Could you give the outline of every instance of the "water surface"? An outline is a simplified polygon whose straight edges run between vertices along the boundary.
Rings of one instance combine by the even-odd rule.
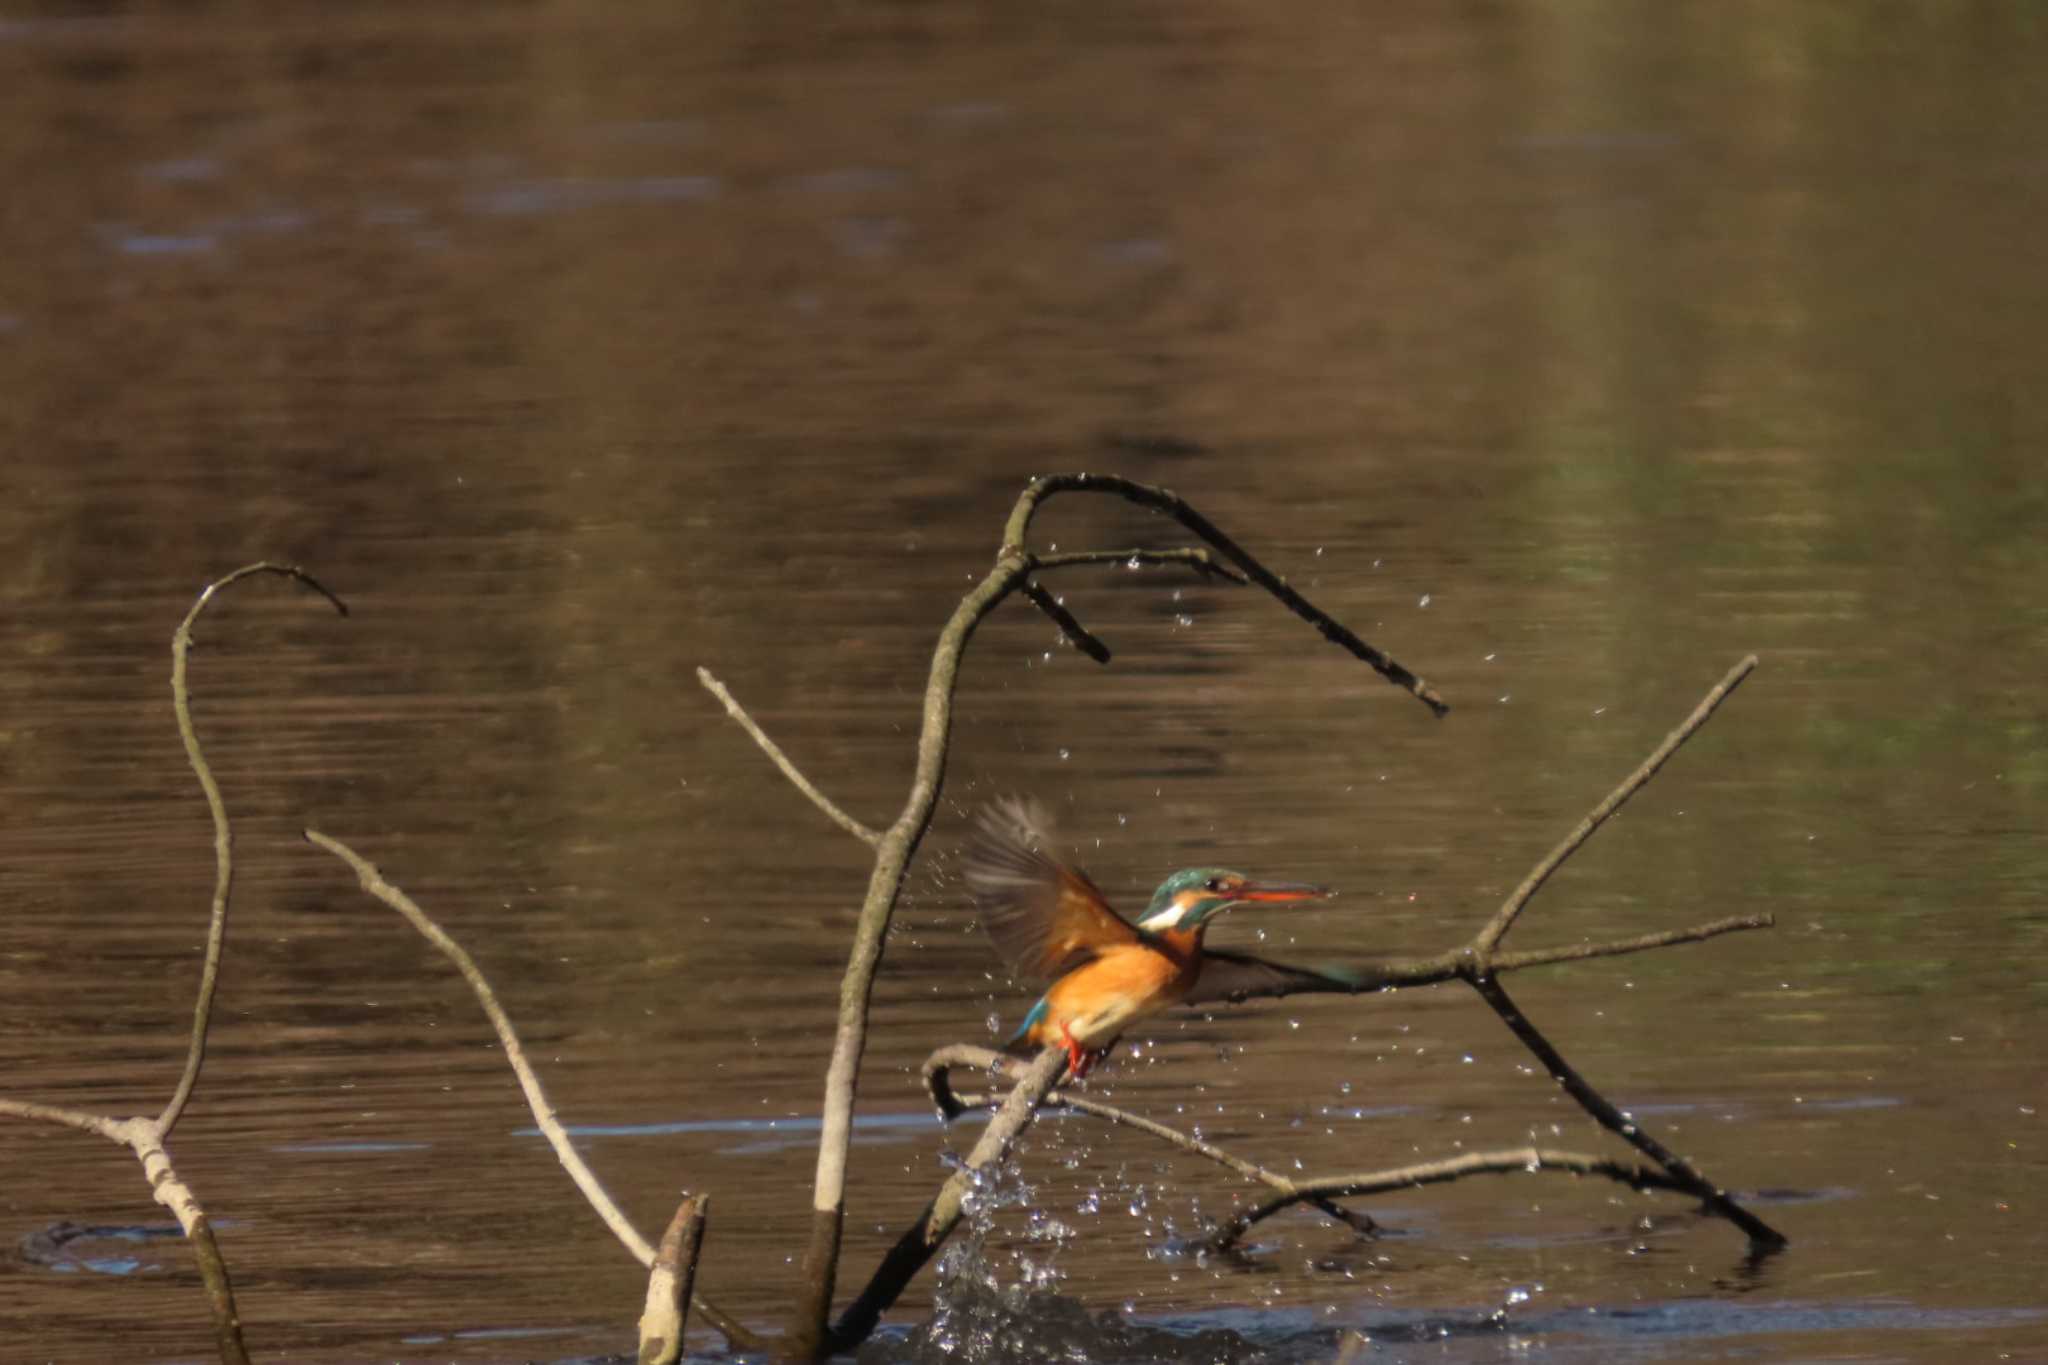
[[[857,1283],[967,1139],[926,1119],[916,1066],[935,1045],[1007,1031],[1028,1004],[972,935],[948,862],[980,800],[1031,791],[1059,808],[1088,868],[1124,906],[1192,860],[1337,884],[1331,907],[1227,922],[1217,941],[1316,958],[1434,951],[1455,940],[1744,653],[1763,664],[1719,718],[1543,894],[1515,941],[1577,943],[1768,908],[1776,931],[1518,979],[1517,998],[1587,1075],[1793,1238],[1767,1263],[1678,1202],[1547,1176],[1474,1181],[1374,1203],[1391,1236],[1367,1244],[1307,1213],[1274,1221],[1230,1264],[1174,1255],[1175,1239],[1248,1195],[1227,1173],[1075,1119],[1046,1124],[935,1317],[929,1275],[899,1309],[879,1357],[995,1348],[1006,1293],[1060,1293],[1023,1310],[1095,1358],[1333,1359],[1354,1330],[1385,1360],[2024,1359],[2044,1356],[2040,1032],[2048,986],[2041,663],[2048,650],[2045,27],[2029,4],[1889,8],[1571,2],[1538,7],[967,6],[780,9],[722,6],[29,9],[0,23],[0,596],[0,1055],[7,1093],[129,1113],[159,1106],[177,1071],[212,868],[208,826],[167,712],[168,634],[201,583],[259,556],[305,563],[351,600],[347,622],[278,583],[245,584],[201,630],[196,713],[237,823],[240,883],[211,1065],[174,1150],[218,1220],[258,1354],[315,1361],[552,1359],[628,1349],[640,1276],[560,1178],[453,973],[297,835],[311,823],[363,850],[463,938],[491,974],[588,1155],[643,1227],[659,1228],[686,1187],[716,1198],[702,1290],[756,1324],[778,1321],[806,1225],[816,1098],[865,852],[796,797],[693,679],[709,665],[839,802],[877,824],[901,805],[929,647],[1031,472],[1104,469],[1175,486],[1299,587],[1438,684],[1456,709],[1439,723],[1266,600],[1159,569],[1073,572],[1057,586],[1117,656],[1099,669],[1020,602],[976,635],[942,813],[913,874],[876,995],[843,1278]],[[1163,1019],[1094,1091],[1286,1170],[1368,1169],[1462,1149],[1604,1142],[1473,998],[1446,988]],[[9,1123],[0,1141],[0,1319],[35,1360],[199,1359],[208,1340],[194,1274],[124,1154],[73,1133]],[[1136,509],[1069,498],[1036,528],[1065,550],[1174,540]]]

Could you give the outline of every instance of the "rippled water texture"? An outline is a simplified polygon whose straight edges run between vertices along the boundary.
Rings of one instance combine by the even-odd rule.
[[[1078,1117],[1045,1122],[940,1279],[927,1271],[863,1358],[1503,1361],[2048,1360],[2041,1041],[2048,996],[2047,659],[2048,25],[2038,4],[1045,5],[425,4],[13,7],[0,42],[0,1092],[128,1114],[161,1105],[181,1057],[212,869],[209,826],[168,713],[169,633],[203,582],[261,556],[307,564],[351,601],[347,621],[279,582],[243,583],[201,626],[195,712],[236,821],[240,878],[211,1061],[174,1151],[217,1220],[258,1356],[319,1362],[565,1359],[629,1350],[642,1277],[562,1179],[453,971],[298,834],[309,823],[357,846],[462,937],[492,976],[582,1149],[644,1228],[659,1229],[684,1187],[714,1194],[702,1291],[764,1329],[781,1323],[807,1221],[820,1077],[867,852],[798,798],[694,679],[713,668],[826,790],[872,824],[901,807],[930,646],[1029,473],[1084,468],[1170,484],[1316,600],[1437,683],[1455,709],[1440,723],[1262,597],[1159,568],[1069,570],[1053,586],[1116,654],[1100,668],[1015,601],[974,637],[944,799],[888,943],[855,1138],[843,1299],[974,1136],[931,1119],[916,1069],[932,1047],[1010,1029],[1029,1003],[970,931],[952,860],[981,800],[1024,791],[1050,802],[1111,899],[1133,909],[1170,868],[1211,862],[1341,887],[1335,903],[1227,917],[1216,943],[1339,962],[1449,947],[1742,655],[1763,663],[1713,723],[1540,896],[1509,945],[1575,944],[1769,909],[1775,931],[1516,977],[1517,1000],[1596,1084],[1792,1237],[1766,1262],[1679,1200],[1545,1174],[1491,1177],[1373,1200],[1377,1242],[1303,1211],[1263,1224],[1241,1258],[1200,1260],[1185,1239],[1251,1194],[1231,1173]],[[1613,1151],[1462,986],[1162,1018],[1089,1089],[1289,1173],[1353,1170],[1528,1142]],[[0,1357],[65,1361],[205,1359],[209,1337],[192,1261],[125,1153],[80,1133],[0,1124]],[[1070,497],[1039,518],[1040,544],[1115,549],[1177,539],[1137,508]]]

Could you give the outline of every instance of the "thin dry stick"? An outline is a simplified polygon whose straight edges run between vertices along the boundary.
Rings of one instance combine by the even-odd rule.
[[[1754,654],[1743,659],[1706,695],[1689,716],[1662,741],[1655,750],[1538,863],[1510,895],[1474,942],[1474,955],[1482,965],[1515,922],[1523,908],[1550,877],[1610,817],[1659,771],[1665,762],[1712,716],[1714,712],[1758,664]]]
[[[721,701],[730,717],[740,725],[787,778],[815,805],[839,826],[870,846],[880,844],[881,834],[849,815],[818,790],[740,705],[723,683],[701,665],[696,671],[701,685]]]
[[[1170,491],[1115,477],[1064,475],[1032,480],[1021,493],[1007,521],[995,566],[957,605],[935,646],[925,695],[914,776],[903,810],[875,844],[876,855],[841,985],[838,1021],[827,1071],[814,1189],[812,1230],[802,1262],[799,1293],[783,1349],[788,1358],[819,1358],[829,1339],[844,1340],[842,1332],[827,1332],[845,1211],[845,1179],[854,1099],[865,1043],[869,1003],[888,928],[908,864],[928,827],[942,778],[950,737],[952,696],[964,647],[981,620],[1041,565],[1023,547],[1031,519],[1045,499],[1067,490],[1105,493],[1166,512],[1202,538],[1321,633],[1441,714],[1448,708],[1416,675],[1315,607]],[[785,759],[777,765],[829,814],[832,809]]]
[[[618,1207],[578,1153],[560,1123],[510,1021],[483,973],[466,951],[399,888],[384,879],[377,868],[341,842],[309,828],[303,831],[306,840],[340,858],[356,873],[360,885],[371,896],[395,910],[454,964],[472,989],[499,1038],[505,1058],[513,1070],[537,1125],[578,1188],[625,1249],[644,1267],[653,1268],[658,1253]],[[761,1349],[763,1339],[702,1298],[693,1296],[691,1306],[741,1350]]]
[[[518,1035],[489,983],[470,955],[402,890],[384,879],[376,867],[342,843],[313,829],[303,830],[306,840],[343,860],[356,874],[363,890],[404,917],[424,938],[452,962],[473,991],[497,1036],[540,1130],[579,1189],[613,1234],[643,1266],[652,1266],[657,1253],[614,1202],[582,1158],[558,1120],[535,1071],[526,1058]]]
[[[1618,1181],[1638,1190],[1657,1189],[1692,1192],[1684,1183],[1651,1167],[1578,1153],[1528,1147],[1509,1150],[1473,1153],[1381,1171],[1315,1178],[1294,1183],[1293,1188],[1232,1215],[1201,1241],[1200,1250],[1220,1251],[1236,1243],[1253,1225],[1296,1204],[1318,1198],[1359,1197],[1456,1180],[1471,1175],[1549,1171],[1583,1176],[1594,1175]]]
[[[1111,663],[1112,653],[1107,645],[1089,631],[1055,598],[1035,580],[1026,579],[1022,588],[1024,595],[1056,624],[1070,643],[1101,665]]]
[[[639,1323],[638,1365],[673,1365],[680,1357],[689,1301],[710,1201],[709,1195],[684,1198],[663,1237],[650,1274],[643,1314]]]
[[[168,1136],[189,1102],[204,1061],[210,1017],[224,940],[233,874],[231,829],[219,788],[204,757],[190,713],[187,668],[193,626],[215,596],[240,579],[264,572],[286,577],[325,597],[343,617],[349,613],[345,603],[317,580],[295,566],[258,562],[240,568],[205,586],[175,632],[172,643],[173,670],[171,683],[176,721],[189,762],[202,787],[215,830],[216,879],[202,970],[185,1066],[174,1093],[155,1121]]]

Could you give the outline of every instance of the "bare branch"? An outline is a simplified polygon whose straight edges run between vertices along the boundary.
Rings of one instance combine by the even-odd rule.
[[[680,1357],[690,1298],[710,1200],[708,1195],[684,1198],[664,1235],[651,1270],[643,1314],[639,1323],[638,1365],[674,1365]]]
[[[960,600],[935,645],[926,689],[914,777],[902,811],[881,837],[841,986],[838,1022],[827,1072],[813,1194],[812,1233],[802,1262],[801,1285],[783,1350],[792,1357],[821,1356],[829,1341],[847,1342],[846,1325],[867,1313],[868,1294],[827,1332],[845,1210],[845,1180],[855,1094],[866,1037],[868,1002],[908,862],[930,824],[950,742],[952,697],[964,648],[979,622],[1040,565],[1023,544],[1038,503],[1057,492],[1082,489],[1109,494],[1168,512],[1324,634],[1442,714],[1447,706],[1420,679],[1305,600],[1171,492],[1119,478],[1065,475],[1031,480],[1013,506],[993,568]]]
[[[1267,590],[1298,616],[1312,624],[1327,639],[1350,652],[1395,685],[1411,693],[1441,718],[1450,708],[1421,678],[1315,606],[1244,550],[1173,491],[1111,475],[1067,474],[1033,478],[1014,508],[1005,529],[1003,553],[1022,553],[1030,522],[1041,502],[1064,491],[1083,491],[1112,494],[1172,517],[1242,569],[1252,582]]]
[[[1200,1250],[1216,1252],[1235,1244],[1253,1225],[1296,1204],[1316,1198],[1358,1197],[1452,1181],[1469,1175],[1548,1171],[1606,1177],[1639,1189],[1687,1190],[1682,1183],[1653,1168],[1576,1153],[1528,1147],[1503,1151],[1473,1153],[1381,1171],[1325,1177],[1297,1182],[1292,1189],[1240,1211],[1216,1227],[1200,1244]]]
[[[1111,660],[1112,654],[1108,646],[1090,632],[1055,598],[1035,580],[1026,579],[1021,587],[1024,595],[1057,625],[1069,642],[1100,664],[1107,665]]]
[[[1654,1160],[1670,1176],[1670,1186],[1701,1198],[1710,1210],[1741,1228],[1758,1248],[1773,1250],[1787,1245],[1787,1238],[1743,1208],[1683,1158],[1663,1147],[1589,1085],[1522,1013],[1493,976],[1485,974],[1472,981],[1474,988],[1516,1036],[1543,1064],[1560,1086],[1603,1126]]]
[[[121,1143],[127,1141],[121,1121],[100,1115],[62,1107],[45,1105],[33,1102],[0,1099],[0,1115],[50,1123],[70,1127]]]
[[[223,945],[233,874],[231,830],[221,794],[204,756],[191,717],[186,671],[194,624],[217,593],[243,578],[264,573],[286,577],[322,595],[345,617],[349,612],[344,602],[318,581],[295,566],[258,562],[238,569],[205,586],[174,633],[172,687],[174,712],[188,760],[202,787],[215,829],[216,880],[202,970],[185,1065],[174,1093],[155,1121],[169,1134],[189,1102],[204,1061],[209,1023]]]
[[[1669,733],[1656,749],[1531,870],[1474,940],[1474,952],[1482,965],[1512,926],[1524,907],[1555,871],[1592,836],[1594,832],[1656,774],[1659,769],[1705,722],[1757,665],[1756,655],[1750,655],[1737,664],[1705,697],[1679,726]]]
[[[203,1207],[175,1170],[164,1144],[166,1130],[157,1120],[136,1116],[123,1120],[60,1107],[0,1099],[0,1114],[76,1128],[128,1147],[140,1163],[155,1199],[174,1214],[199,1264],[213,1318],[217,1349],[224,1365],[250,1365],[227,1270]]]
[[[818,790],[740,705],[723,683],[701,665],[696,671],[701,685],[721,701],[730,717],[737,722],[795,786],[836,824],[871,847],[880,844],[882,835],[845,812]]]
[[[308,841],[341,859],[354,871],[364,892],[396,911],[452,963],[471,988],[497,1034],[506,1059],[513,1070],[537,1124],[574,1182],[614,1235],[643,1266],[652,1266],[657,1253],[617,1206],[581,1157],[558,1119],[510,1021],[488,981],[467,952],[399,888],[384,879],[376,867],[342,843],[310,828],[302,832]]]

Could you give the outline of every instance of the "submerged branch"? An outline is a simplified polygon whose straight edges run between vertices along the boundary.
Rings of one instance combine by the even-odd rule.
[[[258,562],[238,569],[205,586],[173,635],[172,646],[173,669],[171,682],[176,723],[190,764],[200,784],[212,818],[215,835],[216,878],[202,968],[185,1064],[176,1088],[156,1120],[167,1135],[187,1106],[202,1068],[225,933],[233,873],[231,828],[220,790],[205,759],[191,718],[187,668],[195,623],[216,595],[241,579],[263,573],[286,577],[325,597],[343,617],[349,613],[344,601],[298,567]]]

